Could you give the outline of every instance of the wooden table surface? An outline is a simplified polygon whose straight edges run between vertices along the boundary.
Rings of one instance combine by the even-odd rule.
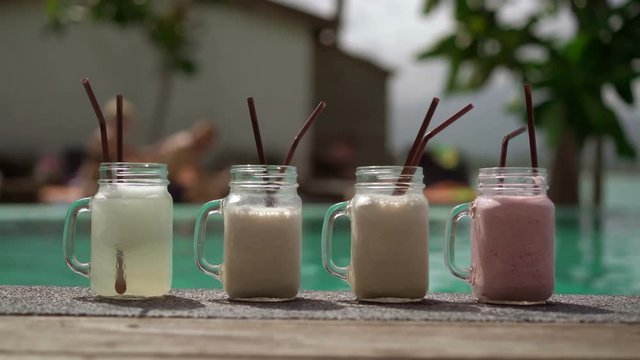
[[[640,359],[640,324],[523,323],[404,321],[269,320],[247,320],[155,318],[74,317],[62,316],[1,316],[0,321],[0,358],[50,358],[73,359],[102,358],[181,358],[185,359],[208,358],[250,359],[331,358],[366,359],[385,358],[408,359],[422,358],[433,359],[492,359],[515,358],[538,359]]]

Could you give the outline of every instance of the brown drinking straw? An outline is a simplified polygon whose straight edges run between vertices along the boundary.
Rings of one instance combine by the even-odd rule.
[[[473,109],[473,104],[469,104],[448,119],[429,132],[423,137],[417,150],[415,155],[412,160],[411,166],[417,166],[420,158],[419,154],[423,153],[428,142],[431,139],[445,129],[454,122],[456,121],[472,109]]]
[[[93,91],[89,82],[88,78],[83,78],[82,83],[88,96],[98,121],[99,125],[101,139],[103,162],[109,162],[110,160],[108,144],[107,135],[106,122],[95,95]]]
[[[250,113],[254,137],[257,149],[259,160],[262,165],[266,165],[266,159],[264,153],[260,132],[259,125],[253,97],[248,97],[247,101]]]
[[[299,142],[311,126],[319,116],[326,106],[326,102],[320,100],[320,102],[309,117],[303,126],[297,134],[294,139],[291,145],[284,162],[284,165],[287,166],[290,164],[295,152]]]
[[[526,106],[527,110],[527,121],[529,140],[531,161],[531,165],[534,169],[538,167],[537,151],[535,132],[535,124],[533,110],[531,90],[531,84],[525,84],[524,86]]]
[[[124,149],[123,140],[123,99],[122,95],[118,94],[116,98],[116,109],[117,131],[117,162],[124,162],[124,154],[123,147]]]
[[[124,161],[123,142],[123,97],[119,93],[116,98],[116,109],[117,131],[117,162],[120,163]],[[124,272],[123,251],[120,249],[116,249],[116,272],[115,289],[118,294],[125,294],[127,286]]]
[[[505,167],[506,165],[506,160],[508,145],[509,141],[514,138],[518,136],[527,130],[527,126],[523,126],[509,133],[503,137],[501,149],[500,153],[499,166],[500,167]]]
[[[415,153],[431,121],[436,109],[439,102],[439,98],[434,97],[427,112],[424,117],[423,121],[405,161],[404,166],[398,179],[395,186],[397,186],[392,195],[400,195],[404,194],[405,190],[400,188],[399,184],[407,178],[413,175],[411,164],[413,159],[416,155]]]
[[[115,289],[117,293],[121,295],[125,293],[127,289],[126,279],[124,274],[124,270],[123,251],[120,249],[116,249],[116,272]]]
[[[421,140],[420,144],[417,149],[414,155],[410,166],[417,166],[419,162],[420,156],[424,151],[427,144],[430,139],[434,137],[468,112],[473,108],[473,104],[469,104],[459,111],[432,130],[427,133]],[[396,195],[400,194],[404,194],[405,190],[403,189],[396,189],[393,194]]]
[[[106,123],[105,119],[88,79],[84,78],[82,83],[88,96],[99,123],[103,158],[103,162],[110,162]],[[124,274],[123,253],[121,249],[116,249],[116,274],[115,289],[118,294],[122,294],[126,292],[126,282]],[[117,99],[117,155],[117,161],[122,161],[123,152],[122,151],[122,96],[118,94]]]
[[[440,100],[436,97],[434,97],[423,120],[422,124],[411,147],[404,164],[405,167],[409,167],[413,160],[413,158],[422,138],[423,138],[434,114],[438,104]]]

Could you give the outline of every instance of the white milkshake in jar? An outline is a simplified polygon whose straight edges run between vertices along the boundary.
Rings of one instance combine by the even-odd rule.
[[[127,297],[134,298],[160,296],[168,292],[171,288],[172,270],[172,200],[165,186],[120,184],[103,184],[91,202],[91,268],[90,272],[91,286],[95,293],[102,296]],[[118,260],[116,254],[121,251],[122,271],[126,285],[126,291],[122,294],[117,293],[115,285],[117,277]]]
[[[224,209],[224,260],[221,272],[223,286],[229,297],[236,299],[269,298],[287,299],[295,297],[299,289],[302,228],[302,218],[300,209],[260,206],[238,206]]]
[[[425,296],[428,288],[428,204],[421,192],[417,194],[395,195],[369,194],[356,195],[351,202],[352,236],[351,246],[352,258],[349,274],[349,281],[356,296],[362,300],[389,299],[420,299]]]
[[[356,173],[355,196],[349,201],[335,204],[328,209],[325,215],[321,239],[323,265],[329,273],[349,283],[356,298],[363,301],[390,303],[415,302],[423,299],[428,289],[428,202],[423,193],[424,186],[422,168],[418,167],[386,166],[358,167]],[[332,259],[333,228],[336,219],[342,216],[350,217],[351,224],[351,262],[349,266],[338,266]]]
[[[300,285],[301,248],[302,238],[302,202],[297,193],[297,172],[295,167],[282,165],[234,165],[231,169],[230,193],[226,198],[210,201],[202,206],[196,222],[194,240],[194,250],[196,263],[200,270],[221,282],[226,293],[231,300],[272,302],[290,300],[296,298]],[[205,253],[206,223],[210,214],[221,214],[224,220],[224,232],[223,263],[213,265],[206,260]]]

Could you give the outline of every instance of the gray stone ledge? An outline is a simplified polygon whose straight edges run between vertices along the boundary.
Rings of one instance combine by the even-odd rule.
[[[470,295],[453,293],[430,293],[423,302],[411,304],[388,304],[382,305],[357,302],[348,291],[303,291],[295,301],[280,303],[249,303],[229,301],[221,290],[205,289],[186,289],[174,290],[165,297],[141,301],[118,301],[94,297],[89,288],[71,287],[24,286],[0,286],[0,315],[43,315],[76,316],[208,318],[229,319],[297,319],[320,320],[381,320],[426,321],[517,322],[630,323],[640,324],[640,296],[566,295],[555,295],[546,305],[522,307],[478,304]]]

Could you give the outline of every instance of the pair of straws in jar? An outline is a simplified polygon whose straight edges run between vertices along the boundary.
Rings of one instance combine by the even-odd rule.
[[[434,137],[468,112],[473,109],[473,105],[469,104],[429,132],[427,130],[440,100],[436,97],[434,97],[427,112],[406,159],[400,176],[396,182],[396,188],[392,195],[402,195],[406,192],[406,188],[400,185],[403,183],[410,182],[415,170],[415,167],[418,166],[421,155],[424,151],[429,140]]]
[[[531,88],[530,84],[525,84],[524,87],[526,108],[527,112],[527,126],[523,126],[509,133],[503,137],[499,161],[499,167],[504,168],[506,165],[506,161],[508,142],[519,135],[528,130],[531,164],[532,168],[538,168],[537,150],[535,133],[534,124],[535,126],[532,102]]]
[[[302,138],[324,109],[326,106],[326,101],[320,101],[303,126],[295,136],[283,163],[284,166],[289,166],[299,143]],[[247,98],[255,143],[260,164],[267,166],[267,161],[264,152],[261,136],[259,123],[253,97]],[[273,191],[268,190],[267,193],[266,203],[268,207],[274,207],[276,202],[273,196]],[[285,168],[281,168],[279,172],[284,172]],[[276,182],[281,180],[279,178]]]
[[[99,123],[102,150],[103,162],[111,162],[109,150],[106,121],[88,79],[84,78],[82,83],[88,96]],[[123,96],[119,93],[116,97],[116,136],[117,142],[116,161],[120,163],[124,161],[123,121]],[[127,288],[126,279],[124,273],[124,267],[123,250],[116,248],[116,272],[115,289],[118,294],[124,294]]]
[[[285,166],[290,165],[294,154],[301,139],[319,116],[326,106],[326,101],[320,101],[303,126],[296,135],[290,147],[283,164]],[[265,165],[267,164],[261,137],[259,122],[253,97],[249,97],[247,101],[249,109],[253,133],[260,164]]]
[[[428,141],[434,137],[473,108],[473,104],[469,104],[432,130],[427,133],[427,129],[434,114],[437,106],[439,102],[439,98],[435,97],[432,101],[405,161],[402,172],[396,184],[398,186],[393,195],[399,195],[404,194],[405,190],[399,186],[404,181],[410,180],[414,171],[413,167],[417,166],[421,155],[424,151]],[[530,150],[531,164],[533,168],[538,168],[536,140],[535,136],[531,89],[530,84],[525,84],[524,87],[527,116],[527,126],[523,126],[509,133],[503,137],[499,161],[499,167],[505,167],[508,145],[509,141],[526,131],[528,129]]]

